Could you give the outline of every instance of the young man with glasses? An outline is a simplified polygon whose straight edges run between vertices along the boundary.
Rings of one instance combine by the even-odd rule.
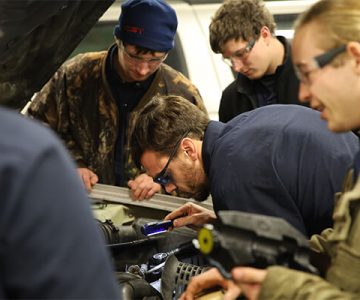
[[[150,198],[155,192],[160,191],[162,187],[145,174],[141,174],[131,161],[129,139],[138,112],[153,96],[173,94],[182,96],[206,112],[205,106],[197,89],[185,76],[163,63],[169,51],[173,48],[177,25],[177,17],[175,11],[163,0],[128,0],[122,4],[122,11],[114,31],[115,43],[108,51],[80,54],[64,64],[36,96],[28,111],[29,115],[46,123],[58,133],[70,151],[78,166],[78,172],[88,191],[97,182],[114,185],[124,186],[128,184],[132,191],[133,198],[138,199]]]
[[[263,106],[273,104],[301,104],[298,100],[298,92],[299,82],[295,75],[291,61],[290,46],[284,37],[275,36],[275,23],[273,17],[265,6],[263,2],[258,0],[227,0],[218,10],[212,19],[209,29],[211,47],[214,52],[222,54],[224,62],[230,66],[237,75],[237,79],[223,91],[219,109],[219,121],[226,122],[239,114]]]

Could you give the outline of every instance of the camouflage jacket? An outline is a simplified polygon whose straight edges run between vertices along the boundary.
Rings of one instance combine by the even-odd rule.
[[[360,176],[353,189],[349,188],[351,184],[352,175],[350,171],[345,182],[348,182],[346,192],[337,195],[336,204],[333,215],[334,219],[334,228],[325,230],[320,236],[313,236],[311,242],[314,249],[327,253],[331,259],[331,263],[330,267],[327,271],[325,279],[309,274],[280,267],[270,267],[262,287],[259,299],[338,299],[360,299],[360,193]]]
[[[106,184],[115,184],[114,153],[118,131],[119,118],[117,104],[111,93],[109,85],[105,75],[105,63],[107,59],[108,51],[90,53],[80,54],[63,64],[49,81],[33,99],[28,111],[29,115],[49,125],[62,139],[79,167],[87,167],[96,173],[99,177],[99,182]],[[165,64],[162,64],[156,74],[151,86],[130,115],[125,142],[125,179],[131,179],[140,173],[131,161],[129,143],[129,134],[132,130],[138,112],[153,96],[173,94],[182,96],[198,106],[201,110],[206,111],[203,101],[196,87],[183,75]]]

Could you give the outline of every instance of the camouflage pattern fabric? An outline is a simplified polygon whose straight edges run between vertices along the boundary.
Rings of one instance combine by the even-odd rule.
[[[61,138],[79,167],[87,167],[98,175],[100,183],[113,185],[115,182],[114,153],[118,129],[119,119],[116,101],[112,96],[109,85],[105,76],[105,63],[107,59],[108,51],[80,54],[63,64],[49,81],[34,98],[28,110],[29,115],[49,125]],[[184,75],[163,63],[157,71],[151,86],[130,115],[129,125],[127,129],[125,151],[125,179],[131,179],[140,173],[131,160],[131,150],[129,146],[129,135],[135,123],[138,112],[154,95],[168,95],[173,94],[182,96],[187,99],[206,112],[205,106],[197,88]]]
[[[326,280],[316,276],[301,272],[287,269],[282,267],[270,267],[261,291],[260,298],[269,300],[274,299],[360,299],[360,191],[360,176],[353,189],[345,192],[338,197],[334,213],[334,230],[326,230],[319,236],[312,237],[312,245],[316,245],[317,250],[321,249],[329,254],[331,258],[331,264],[326,275]],[[353,177],[351,172],[347,178]],[[348,182],[345,189],[349,188]]]

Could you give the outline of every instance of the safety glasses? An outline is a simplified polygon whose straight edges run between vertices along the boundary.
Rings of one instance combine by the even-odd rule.
[[[174,181],[173,180],[171,173],[167,171],[169,165],[175,156],[177,152],[182,140],[189,134],[190,130],[189,130],[185,132],[177,142],[173,150],[170,155],[168,160],[165,166],[153,179],[153,181],[163,186],[164,186]]]

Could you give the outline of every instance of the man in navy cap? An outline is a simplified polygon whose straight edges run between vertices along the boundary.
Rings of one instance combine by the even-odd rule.
[[[161,186],[153,182],[152,178],[140,172],[133,163],[130,154],[129,138],[139,110],[155,95],[175,94],[185,98],[206,112],[205,106],[197,89],[185,76],[163,63],[169,51],[173,48],[177,24],[176,12],[162,0],[129,0],[123,3],[118,25],[114,28],[115,43],[106,51],[80,54],[63,64],[55,74],[35,97],[28,111],[29,115],[46,123],[60,135],[77,164],[79,175],[89,191],[96,182],[122,186],[129,185],[134,199],[148,198],[161,190]]]

